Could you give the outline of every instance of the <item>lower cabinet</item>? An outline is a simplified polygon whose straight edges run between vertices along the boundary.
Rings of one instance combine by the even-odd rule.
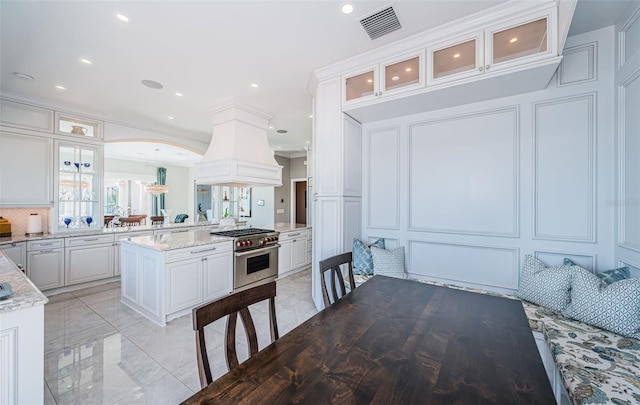
[[[138,231],[140,232],[135,232],[119,233],[115,235],[115,241],[113,244],[114,247],[113,252],[113,262],[114,276],[118,276],[121,274],[120,265],[120,251],[121,241],[129,239],[132,237],[147,236],[153,236],[155,232],[151,231]]]
[[[26,272],[26,242],[12,242],[14,243],[4,245],[0,245],[0,250],[19,268],[24,272]]]
[[[309,265],[311,262],[309,254],[309,242],[311,237],[308,229],[293,232],[281,233],[279,239],[280,244],[279,255],[278,275],[281,276],[293,271],[298,270]]]
[[[65,267],[65,284],[70,285],[112,277],[114,273],[113,265],[114,235],[100,235],[102,236],[78,237],[66,238]]]
[[[64,286],[65,282],[64,277],[64,239],[57,239],[55,240],[32,241],[27,243],[27,275],[36,286],[41,290],[55,288]]]
[[[164,327],[169,320],[187,314],[194,307],[230,293],[233,288],[233,242],[229,241],[212,244],[166,251],[161,251],[129,243],[125,239],[121,243],[121,286],[122,302]]]

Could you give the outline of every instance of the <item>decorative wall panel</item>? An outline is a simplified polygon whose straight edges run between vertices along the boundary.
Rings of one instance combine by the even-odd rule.
[[[589,255],[574,253],[543,251],[535,251],[534,256],[541,260],[548,266],[558,266],[563,265],[564,258],[569,258],[576,264],[595,273],[596,269],[595,263],[597,262],[596,255]]]
[[[563,52],[563,58],[558,71],[558,86],[562,86],[581,83],[597,79],[597,42],[592,43],[565,49]]]
[[[408,244],[408,272],[415,275],[463,282],[482,286],[495,287],[514,290],[518,288],[519,262],[519,249],[489,246],[410,240]]]
[[[519,142],[518,107],[508,107],[499,109],[428,121],[416,122],[409,125],[410,185],[410,210],[409,230],[514,237],[518,237],[519,185]]]
[[[595,242],[595,130],[595,94],[587,94],[534,104],[534,238],[543,239]]]
[[[400,170],[400,129],[396,127],[372,130],[368,134],[369,145],[368,176],[368,186],[369,190],[367,201],[368,207],[367,226],[371,228],[399,229]]]
[[[619,87],[619,132],[620,147],[619,151],[620,169],[620,186],[618,206],[620,215],[619,229],[620,233],[620,245],[640,252],[640,182],[638,182],[638,173],[640,173],[640,131],[640,115],[638,109],[640,105],[640,70]]]
[[[16,404],[18,399],[17,396],[17,384],[16,377],[18,374],[18,368],[17,347],[18,341],[17,337],[18,331],[16,327],[0,331],[0,404]]]
[[[619,47],[619,55],[620,61],[619,65],[621,66],[625,65],[628,61],[636,57],[640,52],[640,7],[632,15],[620,30]]]

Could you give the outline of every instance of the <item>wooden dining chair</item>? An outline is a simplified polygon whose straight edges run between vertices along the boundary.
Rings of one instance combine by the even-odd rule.
[[[343,274],[339,266],[347,264],[350,290],[351,292],[356,288],[353,273],[353,259],[352,252],[345,253],[330,257],[319,262],[320,274],[321,283],[324,303],[326,308],[346,295],[346,291]],[[326,276],[327,272],[330,272],[331,302],[329,295],[329,290],[327,286]],[[336,281],[338,285],[340,294],[338,296],[338,290],[336,287]]]
[[[162,216],[152,216],[150,217],[151,225],[162,225],[164,222],[164,217]]]
[[[121,226],[140,226],[143,219],[139,217],[121,217],[119,220]]]
[[[257,333],[248,306],[269,299],[269,314],[271,343],[279,338],[275,309],[276,281],[238,292],[209,303],[205,304],[193,309],[192,313],[193,323],[193,328],[195,332],[198,369],[202,389],[213,381],[206,348],[204,327],[217,320],[228,315],[225,336],[225,348],[227,367],[231,370],[239,365],[236,349],[236,328],[237,318],[239,313],[245,330],[249,351],[249,358],[258,352]]]

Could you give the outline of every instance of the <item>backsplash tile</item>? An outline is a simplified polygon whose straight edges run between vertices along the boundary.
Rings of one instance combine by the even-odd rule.
[[[0,217],[6,218],[11,224],[12,235],[24,235],[27,231],[28,217],[32,214],[40,214],[43,222],[42,224],[42,228],[45,233],[49,231],[49,219],[51,208],[0,208]]]

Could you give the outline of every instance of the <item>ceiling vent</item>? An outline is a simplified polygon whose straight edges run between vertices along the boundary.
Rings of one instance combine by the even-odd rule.
[[[382,10],[360,20],[362,26],[370,38],[373,40],[392,32],[402,28],[396,14],[392,7],[389,7]]]

